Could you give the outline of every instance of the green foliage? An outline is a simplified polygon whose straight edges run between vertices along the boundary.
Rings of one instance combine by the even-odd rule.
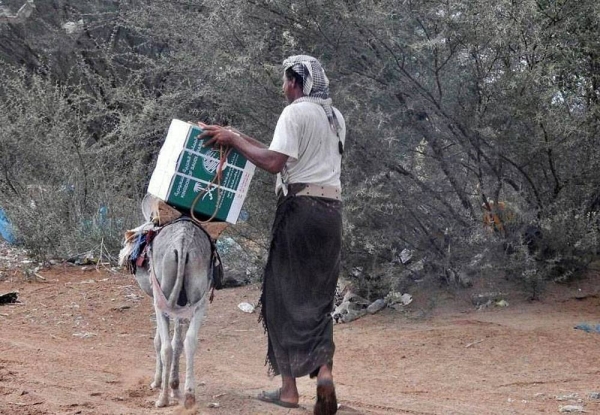
[[[1,121],[8,127],[1,132],[0,204],[11,212],[28,206],[27,186],[75,186],[71,196],[61,195],[56,202],[36,205],[53,206],[44,216],[59,224],[51,233],[80,236],[79,226],[97,214],[99,206],[109,204],[124,227],[136,224],[130,210],[142,197],[170,118],[230,123],[267,144],[282,106],[280,62],[290,54],[307,53],[322,59],[330,79],[334,105],[341,109],[349,127],[343,170],[345,211],[344,228],[344,263],[347,273],[360,266],[354,277],[370,294],[410,282],[408,265],[398,264],[397,254],[408,247],[427,265],[419,273],[446,280],[450,272],[495,268],[524,279],[557,278],[582,269],[597,249],[600,155],[598,150],[600,49],[597,38],[600,7],[595,1],[451,1],[271,0],[131,1],[117,3],[106,1],[71,2],[62,10],[41,4],[31,21],[18,28],[0,27],[0,37],[9,40],[2,51]],[[247,226],[233,232],[266,246],[274,203],[272,177],[258,172],[246,207],[251,214]],[[499,233],[488,232],[482,224],[483,206],[497,206],[489,201],[504,201],[514,214]],[[533,253],[522,242],[527,227],[538,226],[546,251]],[[62,23],[84,19],[80,33],[65,34]],[[44,235],[44,226],[29,228],[17,226],[23,233]],[[44,26],[51,36],[42,39],[39,28]]]

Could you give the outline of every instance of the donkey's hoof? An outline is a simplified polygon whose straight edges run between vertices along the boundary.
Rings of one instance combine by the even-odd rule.
[[[164,407],[168,406],[169,402],[169,400],[167,396],[164,396],[163,398],[162,394],[157,401],[156,400],[155,405],[157,408]]]
[[[154,381],[150,384],[150,388],[153,390],[161,387],[161,382],[158,382]]]
[[[193,407],[196,403],[196,399],[194,394],[186,393],[185,398],[184,407],[187,409],[189,409]]]

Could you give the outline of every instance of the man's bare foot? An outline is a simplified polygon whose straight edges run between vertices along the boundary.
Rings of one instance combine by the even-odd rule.
[[[316,401],[313,412],[314,415],[332,415],[336,413],[338,407],[337,403],[337,399],[335,391],[335,387],[332,379],[323,379],[317,381],[317,396]]]

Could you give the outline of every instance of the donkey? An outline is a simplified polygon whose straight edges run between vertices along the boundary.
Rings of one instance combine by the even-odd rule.
[[[171,397],[181,401],[181,394],[179,388],[179,360],[182,350],[185,350],[186,366],[184,407],[189,408],[195,405],[194,355],[197,347],[198,333],[206,312],[210,294],[212,269],[212,249],[211,242],[207,234],[191,221],[177,221],[163,227],[154,238],[148,255],[149,261],[147,266],[136,268],[135,277],[142,290],[153,298],[157,324],[154,342],[156,353],[156,367],[154,380],[150,386],[152,389],[160,388],[159,397],[155,404],[157,408],[169,405],[168,387],[171,387]],[[169,331],[170,317],[175,321],[172,340]],[[182,337],[185,327],[188,322],[184,340]]]

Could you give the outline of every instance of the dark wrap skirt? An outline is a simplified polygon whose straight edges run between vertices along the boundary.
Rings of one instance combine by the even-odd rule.
[[[342,202],[337,200],[289,194],[280,198],[272,230],[272,238],[269,255],[264,274],[261,302],[261,318],[268,334],[268,345],[267,362],[270,374],[299,377],[309,374],[313,377],[324,363],[332,366],[334,352],[332,311],[340,264],[342,233]]]

